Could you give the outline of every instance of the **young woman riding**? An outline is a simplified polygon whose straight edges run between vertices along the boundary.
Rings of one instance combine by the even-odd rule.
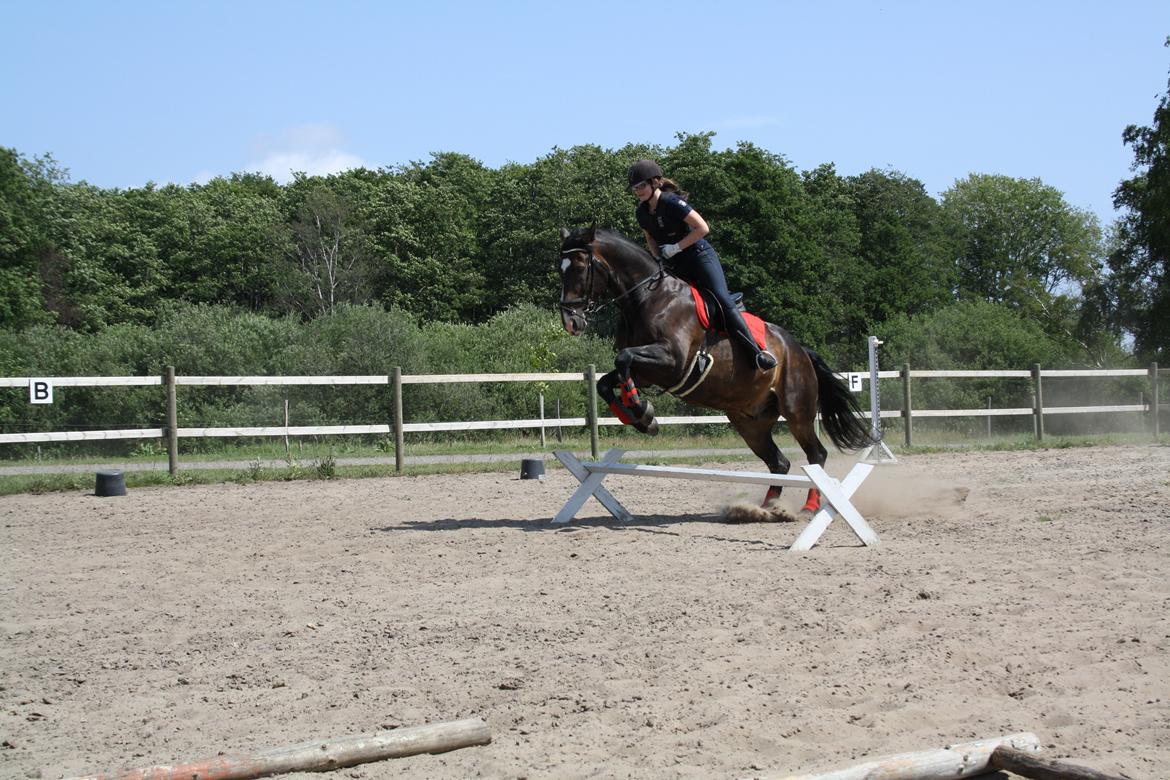
[[[700,214],[687,203],[675,182],[665,178],[659,165],[652,160],[645,159],[636,161],[628,170],[629,185],[639,201],[635,217],[645,233],[646,244],[652,254],[670,261],[673,272],[688,283],[710,291],[717,299],[724,314],[725,328],[750,351],[758,370],[767,371],[777,366],[775,356],[757,345],[737,306],[732,302],[722,265],[713,247],[705,238],[709,231],[709,226]]]

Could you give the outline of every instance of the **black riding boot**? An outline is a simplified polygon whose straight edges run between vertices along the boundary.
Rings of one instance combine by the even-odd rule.
[[[750,330],[738,308],[733,307],[729,312],[725,312],[725,325],[729,332],[733,334],[750,349],[758,370],[763,371],[768,371],[774,368],[777,364],[776,358],[769,352],[759,347],[752,335]]]

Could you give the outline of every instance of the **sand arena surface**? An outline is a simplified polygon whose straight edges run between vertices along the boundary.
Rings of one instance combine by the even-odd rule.
[[[830,768],[856,759],[1023,731],[1036,732],[1048,756],[1149,780],[1170,775],[1170,447],[1127,447],[915,456],[878,469],[854,499],[883,541],[881,549],[864,549],[839,520],[809,555],[786,553],[800,528],[793,524],[723,525],[711,513],[736,500],[762,497],[764,488],[614,477],[605,482],[640,519],[623,528],[591,501],[571,528],[553,528],[547,523],[577,483],[558,468],[539,483],[509,473],[132,490],[124,499],[72,494],[0,498],[0,776],[53,778],[110,768],[180,762],[404,725],[480,716],[492,727],[493,745],[341,769],[337,777],[641,777],[735,778],[761,770]],[[828,470],[841,477],[850,460],[834,452]],[[804,497],[787,490],[783,499],[794,512]],[[747,461],[714,466],[763,469]]]

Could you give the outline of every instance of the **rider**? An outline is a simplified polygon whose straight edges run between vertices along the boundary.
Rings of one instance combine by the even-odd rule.
[[[772,354],[758,346],[740,312],[731,299],[722,265],[713,247],[705,238],[709,231],[708,225],[701,215],[687,203],[675,182],[665,178],[659,165],[654,160],[645,159],[636,161],[628,170],[629,185],[639,201],[635,217],[645,233],[646,242],[651,254],[672,261],[672,270],[684,281],[711,292],[717,299],[724,314],[725,327],[750,349],[758,369],[764,371],[773,369],[778,362]]]

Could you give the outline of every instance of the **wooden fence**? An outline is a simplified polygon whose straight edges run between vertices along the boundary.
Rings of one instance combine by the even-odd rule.
[[[554,425],[590,428],[592,456],[598,457],[598,427],[622,424],[615,417],[598,418],[595,367],[591,365],[584,373],[425,374],[405,375],[396,367],[391,375],[346,376],[178,376],[170,366],[162,377],[0,377],[0,388],[29,389],[36,383],[50,383],[53,388],[86,387],[161,386],[167,397],[167,421],[159,428],[22,433],[0,433],[0,444],[141,439],[164,439],[167,444],[170,473],[178,473],[178,438],[385,434],[394,433],[396,469],[404,469],[405,433],[544,428]],[[1113,412],[1148,414],[1155,441],[1160,434],[1159,376],[1170,372],[1153,364],[1147,369],[1055,370],[1033,365],[1030,370],[985,371],[973,370],[912,370],[908,364],[899,371],[875,371],[877,378],[902,380],[902,409],[891,411],[878,410],[881,418],[902,418],[905,444],[912,447],[914,418],[1018,416],[1032,416],[1035,437],[1043,440],[1045,415]],[[318,426],[287,426],[180,428],[177,424],[178,386],[254,386],[258,385],[387,385],[393,394],[394,412],[392,423]],[[476,383],[484,382],[584,382],[587,394],[586,418],[503,420],[412,423],[403,421],[403,394],[405,385]],[[930,379],[1007,378],[1030,380],[1032,388],[1032,406],[1016,408],[912,409],[912,380]],[[1144,377],[1149,379],[1149,401],[1141,404],[1046,407],[1043,400],[1043,379],[1052,378]],[[659,417],[660,425],[727,423],[725,415]],[[870,374],[857,375],[862,381],[870,381]]]

